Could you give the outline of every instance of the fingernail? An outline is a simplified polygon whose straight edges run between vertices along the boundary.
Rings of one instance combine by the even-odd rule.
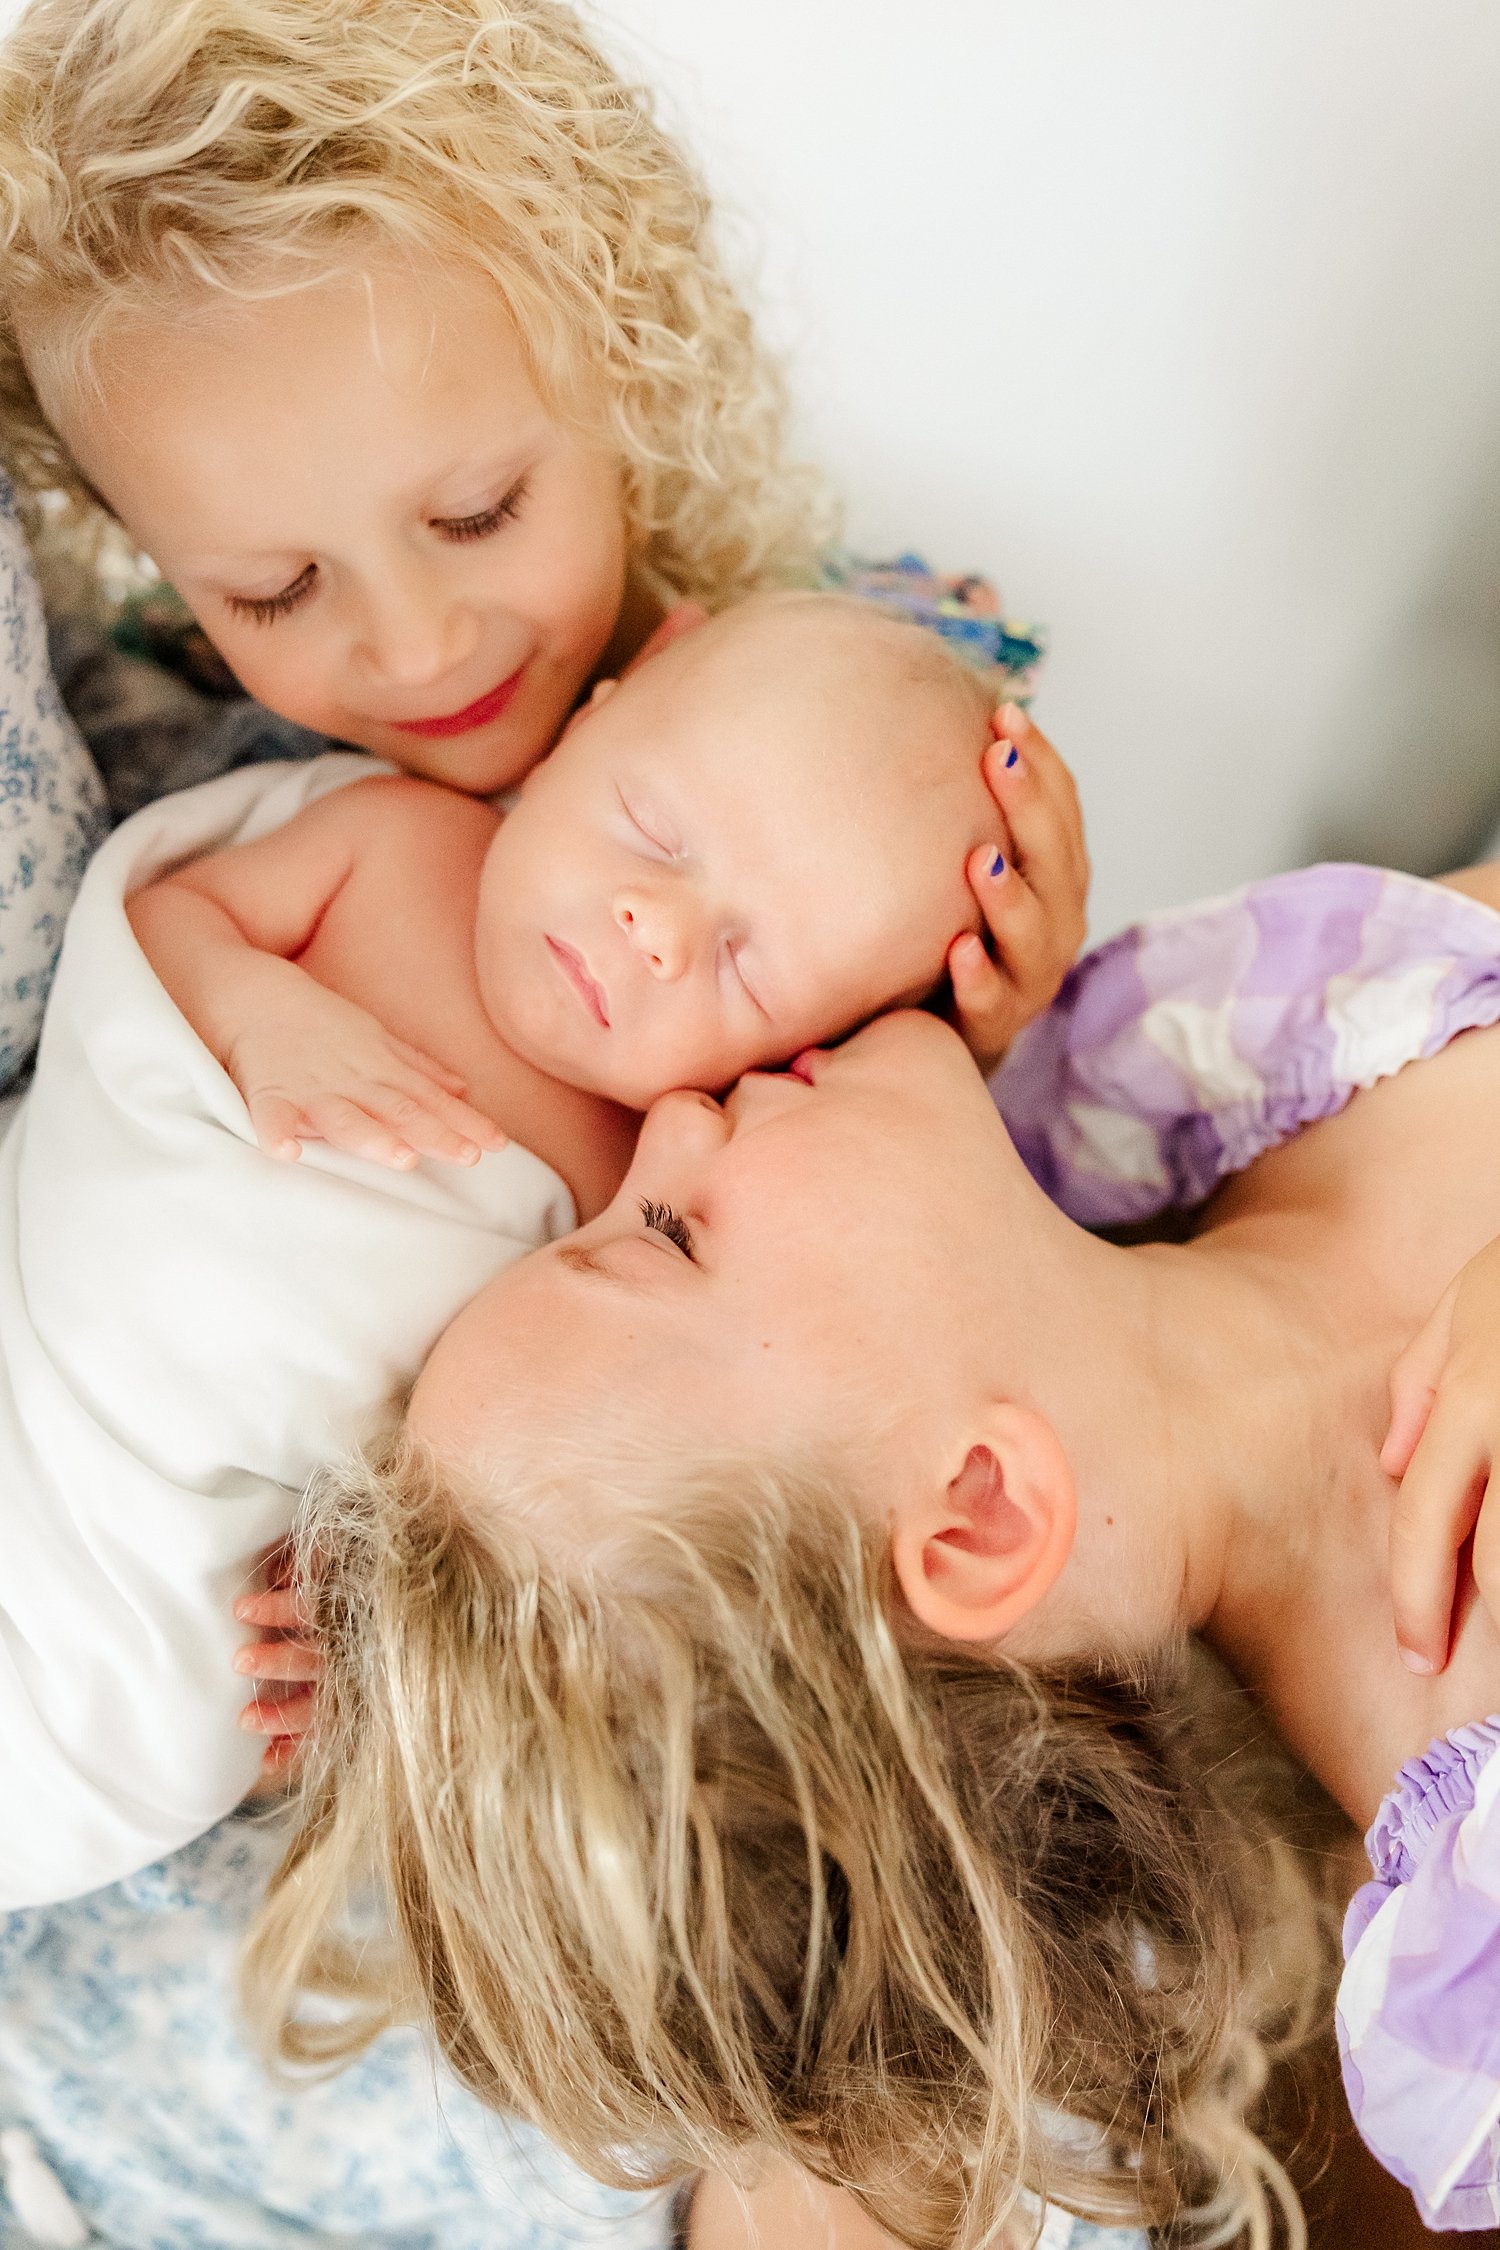
[[[1005,761],[1005,770],[1009,771],[1015,768],[1019,762],[1019,752],[1012,744]]]
[[[1413,1673],[1424,1676],[1432,1674],[1435,1668],[1431,1662],[1424,1654],[1398,1641],[1398,1650],[1402,1661],[1406,1668]]]
[[[997,879],[1005,873],[1005,861],[1001,850],[995,849],[985,872],[990,879]]]
[[[253,1652],[248,1649],[242,1649],[236,1653],[233,1662],[235,1671],[241,1674],[253,1676],[254,1672],[254,1659]]]

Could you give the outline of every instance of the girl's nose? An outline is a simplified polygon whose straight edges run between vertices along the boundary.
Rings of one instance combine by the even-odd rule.
[[[681,977],[690,959],[690,939],[681,898],[671,899],[639,889],[619,892],[614,903],[614,921],[650,973],[665,983]]]
[[[469,606],[450,598],[447,590],[412,572],[368,598],[358,635],[357,656],[385,687],[414,692],[442,688],[473,656],[478,640],[478,621]],[[411,716],[440,716],[436,711]]]

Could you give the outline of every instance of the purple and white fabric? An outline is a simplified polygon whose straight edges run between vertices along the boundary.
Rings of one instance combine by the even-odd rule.
[[[1086,955],[1071,972],[1052,1008],[1023,1032],[991,1083],[995,1098],[1023,1160],[1048,1195],[1084,1226],[1124,1223],[1202,1202],[1218,1182],[1309,1124],[1338,1112],[1354,1092],[1442,1049],[1459,1031],[1500,1022],[1500,916],[1477,901],[1416,877],[1357,865],[1327,864],[1275,877],[1214,900],[1149,918]]]
[[[1127,1222],[1203,1201],[1218,1182],[1314,1121],[1336,1114],[1354,1093],[1441,1049],[1460,1032],[1500,1022],[1500,915],[1467,897],[1416,878],[1357,866],[1323,865],[1256,884],[1227,897],[1145,921],[1081,960],[1050,1011],[1025,1031],[992,1083],[995,1099],[1034,1178],[1059,1205],[1086,1226]],[[1460,1728],[1403,1769],[1366,1839],[1375,1878],[1356,1895],[1346,1919],[1338,2024],[1346,2090],[1361,2134],[1383,2164],[1410,2189],[1426,2224],[1442,2231],[1474,2231],[1500,2225],[1500,1757],[1500,1716]]]
[[[1383,2164],[1411,2190],[1426,2225],[1445,2232],[1490,2229],[1500,2222],[1500,1768],[1500,1717],[1456,1729],[1403,1768],[1365,1840],[1375,1876],[1352,1900],[1344,1925],[1345,1968],[1338,1999],[1338,2031],[1346,2091],[1362,2136]]]

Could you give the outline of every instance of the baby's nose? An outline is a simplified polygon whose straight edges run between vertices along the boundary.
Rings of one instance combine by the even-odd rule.
[[[614,919],[651,974],[666,982],[680,977],[687,965],[689,949],[682,916],[666,902],[640,891],[621,893],[615,902]]]

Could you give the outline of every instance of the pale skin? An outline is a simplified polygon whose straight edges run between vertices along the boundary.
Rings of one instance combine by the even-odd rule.
[[[415,1429],[472,1460],[505,1435],[506,1398],[525,1396],[531,1433],[568,1405],[582,1368],[645,1415],[756,1448],[822,1443],[870,1463],[862,1502],[889,1523],[896,1574],[911,1612],[930,1629],[1040,1657],[1159,1642],[1184,1627],[1206,1633],[1355,1821],[1367,1822],[1396,1769],[1434,1735],[1500,1706],[1500,1635],[1482,1605],[1467,1607],[1444,1672],[1420,1677],[1401,1664],[1393,1632],[1389,1539],[1394,1486],[1380,1464],[1391,1366],[1458,1272],[1500,1232],[1492,1124],[1500,1098],[1500,1032],[1472,1032],[1261,1159],[1215,1198],[1193,1242],[1121,1248],[1082,1234],[1030,1182],[961,1044],[929,1016],[887,1017],[794,1077],[746,1079],[725,1104],[679,1094],[655,1106],[619,1197],[581,1234],[512,1268],[461,1314],[430,1360],[411,1403]],[[642,1222],[640,1198],[672,1214],[677,1240]],[[1464,886],[1500,904],[1495,872],[1478,870]]]
[[[549,748],[590,685],[703,619],[696,603],[670,609],[632,573],[619,460],[547,405],[494,282],[452,261],[414,265],[370,238],[358,262],[286,293],[232,300],[204,290],[117,319],[93,339],[87,381],[71,363],[66,331],[40,307],[19,322],[27,364],[46,412],[94,489],[186,602],[246,690],[275,712],[431,780],[484,797],[520,782]],[[1022,1020],[1010,964],[1040,941],[1031,885],[982,874],[1011,836],[1002,819],[975,867],[973,927],[956,938],[949,966],[959,1018],[978,1051],[1001,1052]],[[1004,814],[1029,785],[1015,773],[997,794]],[[1075,857],[1079,900],[1087,879],[1080,836]],[[288,277],[268,267],[268,289]]]
[[[374,778],[328,794],[268,837],[196,860],[147,885],[128,902],[133,928],[164,987],[240,1089],[263,1147],[290,1158],[313,1136],[380,1163],[471,1162],[509,1135],[555,1166],[591,1217],[618,1186],[634,1133],[632,1113],[675,1084],[721,1085],[755,1065],[779,1061],[934,983],[956,935],[978,917],[968,866],[999,813],[986,775],[999,769],[1029,847],[1027,887],[1039,942],[1017,957],[1012,992],[1029,1014],[1052,994],[1077,940],[1076,807],[1061,763],[1015,713],[1029,750],[1024,785],[1016,745],[996,743],[965,682],[906,680],[910,635],[841,603],[796,595],[745,606],[676,641],[578,716],[511,816],[415,778]]]

